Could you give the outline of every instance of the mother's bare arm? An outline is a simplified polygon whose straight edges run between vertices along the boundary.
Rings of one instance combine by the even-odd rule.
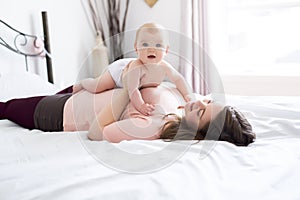
[[[106,105],[97,116],[96,118],[91,125],[88,132],[88,138],[92,140],[103,140],[103,131],[104,127],[113,123],[119,120],[120,117],[123,112],[129,101],[128,93],[124,88],[121,92],[116,95],[116,97],[112,97],[111,102]]]

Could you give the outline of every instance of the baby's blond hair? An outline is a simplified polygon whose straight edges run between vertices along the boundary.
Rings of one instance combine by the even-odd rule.
[[[153,33],[162,32],[163,38],[167,45],[168,45],[169,41],[168,43],[168,36],[167,32],[164,27],[159,24],[153,23],[146,23],[144,24],[138,28],[137,33],[136,31],[135,43],[137,43],[137,40],[142,29],[146,29],[147,31],[148,32]]]

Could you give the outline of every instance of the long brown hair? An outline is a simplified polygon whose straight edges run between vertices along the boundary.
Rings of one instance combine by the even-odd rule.
[[[254,141],[256,137],[255,133],[252,131],[252,127],[246,118],[237,108],[229,106],[225,106],[221,112],[217,114],[217,116],[208,123],[204,125],[203,129],[194,130],[188,125],[184,117],[182,118],[174,114],[168,114],[176,116],[174,120],[166,122],[162,128],[160,138],[167,141],[178,140],[202,140],[206,139],[211,140],[216,140],[227,141],[236,145],[241,146],[246,146]]]

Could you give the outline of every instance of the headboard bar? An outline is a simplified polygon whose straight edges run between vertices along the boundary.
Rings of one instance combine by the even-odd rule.
[[[47,13],[46,11],[42,11],[43,30],[44,34],[44,42],[46,51],[50,54],[51,53],[50,42],[49,31],[48,24],[48,20]],[[52,62],[52,61],[48,54],[46,57],[47,68],[48,80],[48,81],[52,83],[54,82],[53,79]]]

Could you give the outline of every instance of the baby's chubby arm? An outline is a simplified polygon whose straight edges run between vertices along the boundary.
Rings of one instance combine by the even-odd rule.
[[[142,75],[141,65],[143,64],[138,60],[132,62],[124,72],[123,77],[123,86],[126,90],[127,89],[130,100],[136,109],[140,112],[145,115],[148,115],[154,110],[155,106],[151,104],[146,103],[143,99],[139,89],[140,85],[140,80]]]
[[[193,98],[193,93],[191,88],[184,79],[182,75],[175,69],[174,70],[173,66],[166,62],[164,62],[163,67],[166,73],[166,75],[170,80],[171,81],[176,85],[176,87],[184,98],[186,102],[187,102],[191,101],[194,97]]]
[[[141,113],[145,115],[150,115],[150,114],[155,108],[155,106],[151,104],[147,103],[145,103],[143,99],[139,89],[137,88],[136,87],[133,91],[128,90],[130,100],[136,109]]]

